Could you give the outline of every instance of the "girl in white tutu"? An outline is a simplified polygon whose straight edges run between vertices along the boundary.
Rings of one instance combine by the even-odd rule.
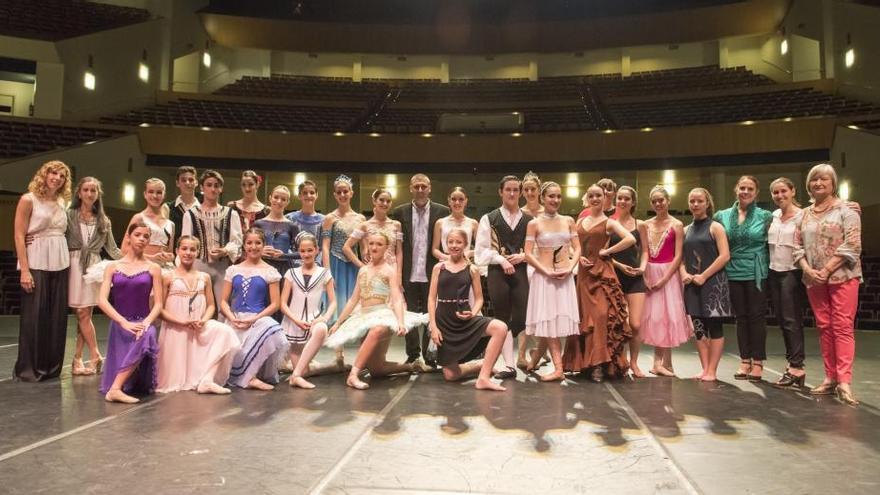
[[[367,235],[366,240],[370,262],[360,269],[352,295],[336,322],[330,329],[330,335],[324,345],[332,349],[366,336],[358,352],[346,382],[348,386],[362,390],[370,386],[359,378],[361,370],[368,369],[373,377],[421,370],[423,365],[418,361],[408,364],[390,362],[385,359],[393,332],[400,336],[405,335],[409,329],[428,323],[428,315],[404,311],[398,269],[386,263],[385,254],[391,241],[385,231],[377,231]]]
[[[525,330],[528,335],[538,337],[541,342],[538,349],[549,348],[555,370],[542,376],[541,381],[554,381],[563,379],[563,366],[560,340],[579,333],[579,315],[577,294],[574,280],[573,269],[581,251],[574,218],[557,214],[562,200],[561,188],[556,182],[545,182],[541,188],[541,199],[545,210],[528,223],[524,249],[527,262],[536,269],[530,281]],[[540,349],[535,359],[539,359],[543,353]]]
[[[682,285],[679,270],[683,255],[684,230],[682,222],[668,215],[669,193],[661,186],[655,186],[648,195],[656,216],[642,223],[639,227],[643,252],[640,269],[644,274],[644,278],[648,293],[646,297],[641,330],[642,342],[654,346],[654,364],[650,372],[659,376],[674,376],[671,358],[671,348],[677,347],[688,340],[692,333],[691,323],[685,311]]]
[[[290,357],[293,368],[293,372],[289,379],[289,385],[307,389],[316,388],[313,384],[303,377],[330,371],[342,371],[345,365],[333,365],[321,367],[311,367],[310,364],[327,337],[328,329],[327,321],[335,314],[336,301],[333,278],[329,267],[322,267],[316,263],[318,240],[310,233],[304,232],[296,237],[301,265],[287,270],[284,277],[284,284],[281,297],[281,310],[284,315],[282,323],[290,348]],[[322,298],[326,294],[327,306],[322,305]]]

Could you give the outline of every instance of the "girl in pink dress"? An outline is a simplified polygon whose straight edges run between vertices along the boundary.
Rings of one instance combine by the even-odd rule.
[[[230,390],[220,385],[227,381],[235,352],[240,346],[234,329],[213,319],[216,306],[210,278],[207,273],[195,270],[193,265],[198,255],[200,240],[190,236],[181,236],[177,251],[179,263],[175,270],[163,275],[166,298],[162,313],[163,322],[159,338],[158,377],[158,392],[165,393],[186,390],[195,390],[199,393],[229,394]]]
[[[641,266],[648,291],[645,302],[641,331],[642,341],[655,347],[654,356],[654,364],[650,372],[660,376],[674,376],[671,358],[671,349],[687,341],[692,333],[691,323],[685,311],[679,268],[682,259],[684,234],[682,223],[668,214],[669,194],[662,186],[655,186],[651,191],[649,197],[656,216],[642,223],[639,227],[642,249]]]

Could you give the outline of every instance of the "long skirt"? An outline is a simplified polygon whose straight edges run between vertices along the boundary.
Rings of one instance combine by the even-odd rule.
[[[68,269],[57,271],[32,270],[30,270],[35,286],[32,293],[22,292],[21,303],[18,355],[14,368],[14,376],[19,380],[32,382],[54,378],[60,375],[65,352],[68,304]]]
[[[125,393],[143,395],[152,393],[156,389],[157,379],[157,358],[159,351],[156,327],[151,325],[138,340],[135,335],[119,326],[116,322],[111,322],[102,380],[100,391],[105,394],[111,387],[119,372],[135,367],[134,371],[125,383],[122,388]]]
[[[158,359],[158,392],[163,393],[188,390],[195,390],[202,381],[211,381],[218,384],[223,384],[227,382],[235,353],[240,345],[235,331],[229,326],[210,319],[200,331],[164,323],[159,338],[160,349]],[[219,363],[214,375],[208,376],[207,371]]]
[[[526,312],[526,334],[531,336],[555,338],[578,334],[580,321],[577,293],[573,274],[561,280],[550,277],[536,271],[532,276],[529,287],[528,302]]]
[[[693,334],[693,328],[685,310],[681,280],[677,270],[664,286],[649,292],[646,297],[640,334],[643,342],[656,347],[669,348],[677,347],[688,340]],[[645,281],[649,283],[653,283],[661,278],[668,268],[669,263],[655,263],[649,262],[644,273]]]
[[[266,316],[259,319],[249,328],[245,330],[235,330],[241,346],[235,355],[227,384],[245,389],[251,380],[255,377],[267,383],[274,384],[279,382],[278,369],[284,365],[287,357],[288,345],[282,326],[270,317]],[[249,313],[239,313],[241,318],[247,318],[254,315]]]
[[[331,254],[330,259],[330,268],[333,279],[336,299],[336,312],[332,319],[331,324],[338,318],[352,294],[356,281],[359,268],[352,263],[342,260]]]

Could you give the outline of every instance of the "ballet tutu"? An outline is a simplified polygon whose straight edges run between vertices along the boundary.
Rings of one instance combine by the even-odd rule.
[[[580,321],[576,288],[573,274],[561,280],[546,276],[536,271],[532,276],[530,283],[526,316],[526,325],[525,330],[527,335],[539,337],[563,337],[579,334],[579,325]]]
[[[639,333],[643,342],[656,347],[671,348],[677,347],[688,340],[694,334],[691,322],[685,311],[681,279],[677,270],[667,283],[663,287],[648,292],[645,301],[641,329]],[[644,273],[645,280],[649,285],[662,278],[668,267],[669,263],[653,263],[649,262]]]
[[[364,337],[370,329],[379,326],[386,326],[393,332],[398,331],[398,321],[391,308],[383,304],[379,304],[365,308],[362,308],[354,313],[339,326],[336,331],[326,339],[324,346],[330,348],[336,348],[349,342],[356,341]],[[415,327],[428,324],[429,320],[428,314],[404,311],[404,324],[407,331]]]

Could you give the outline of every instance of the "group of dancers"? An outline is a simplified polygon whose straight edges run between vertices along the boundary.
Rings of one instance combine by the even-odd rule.
[[[539,376],[541,381],[561,381],[567,373],[580,373],[592,380],[646,376],[637,364],[641,342],[655,347],[651,374],[675,377],[671,350],[694,339],[702,368],[696,379],[715,382],[724,344],[722,320],[734,316],[741,360],[734,379],[762,381],[768,294],[784,337],[788,367],[775,386],[799,388],[805,386],[803,313],[808,300],[819,328],[825,378],[811,393],[834,394],[846,404],[858,404],[851,387],[854,350],[854,325],[861,274],[860,208],[839,198],[837,176],[831,164],[818,164],[809,171],[805,185],[812,204],[801,209],[793,182],[782,177],[769,184],[775,212],[758,207],[759,180],[743,175],[735,185],[736,202],[729,208],[716,212],[710,191],[696,187],[687,194],[692,220],[687,226],[669,214],[670,196],[663,186],[654,186],[648,196],[653,216],[636,219],[638,193],[607,178],[587,188],[579,218],[559,214],[563,190],[556,182],[542,182],[536,174],[503,177],[497,186],[501,205],[478,220],[466,217],[468,197],[464,187],[452,188],[446,206],[431,201],[431,181],[425,174],[414,174],[409,185],[412,201],[392,209],[392,193],[379,187],[372,195],[373,215],[368,219],[351,208],[353,180],[342,174],[331,184],[337,207],[326,215],[316,212],[317,185],[308,179],[296,187],[301,209],[285,215],[292,192],[282,184],[272,189],[266,206],[256,197],[263,179],[251,170],[241,174],[242,198],[221,205],[224,179],[218,171],[179,167],[176,178],[177,198],[166,203],[166,186],[159,178],[145,181],[146,208],[132,217],[119,248],[103,209],[101,181],[84,176],[72,191],[70,170],[63,162],[49,161],[39,169],[19,203],[15,219],[15,246],[21,270],[22,306],[16,377],[27,382],[57,377],[62,370],[68,306],[77,312],[77,342],[72,365],[73,375],[102,373],[101,390],[107,401],[138,402],[137,395],[185,390],[228,395],[231,387],[271,390],[286,369],[291,387],[313,388],[309,375],[347,371],[347,386],[366,390],[369,378],[440,369],[448,381],[476,375],[475,388],[503,391],[502,380],[544,367],[548,350],[552,368]],[[106,359],[97,345],[91,311],[97,305],[111,319]],[[386,359],[394,335],[405,336],[407,359],[400,364]],[[322,366],[313,361],[322,346],[336,350],[335,362]],[[346,366],[342,347],[353,341],[361,344],[350,366]],[[483,316],[485,286],[493,317]],[[88,367],[82,359],[86,345],[90,354]]]

